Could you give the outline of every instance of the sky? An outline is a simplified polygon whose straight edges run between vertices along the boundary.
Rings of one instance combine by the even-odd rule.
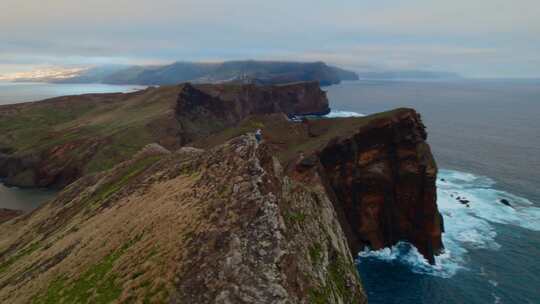
[[[177,61],[215,61],[249,59],[274,60],[322,61],[358,71],[369,70],[427,70],[456,72],[469,77],[540,77],[540,0],[274,0],[270,1],[246,0],[33,0],[0,0],[0,74],[54,66],[87,66],[105,64],[162,64]]]

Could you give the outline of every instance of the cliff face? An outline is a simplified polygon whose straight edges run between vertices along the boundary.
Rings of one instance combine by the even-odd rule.
[[[302,82],[279,85],[268,86],[250,85],[192,85],[188,84],[184,85],[178,99],[177,112],[181,115],[185,113],[194,113],[196,108],[201,108],[213,114],[220,119],[232,119],[237,121],[245,118],[250,115],[278,113],[295,114],[327,114],[330,110],[326,93],[320,89],[319,83],[313,82]]]
[[[28,187],[64,187],[83,175],[101,171],[129,158],[148,143],[156,142],[169,149],[176,149],[192,141],[235,125],[251,114],[329,112],[328,102],[325,94],[316,83],[298,83],[289,85],[273,86],[235,85],[201,85],[193,86],[189,84],[148,89],[128,94],[94,94],[61,97],[39,102],[4,106],[0,106],[0,176],[9,185]]]
[[[331,202],[317,173],[304,180],[288,178],[269,146],[257,144],[253,136],[241,136],[206,152],[187,147],[171,154],[156,146],[146,148],[131,160],[101,174],[84,177],[67,188],[54,200],[32,213],[0,225],[0,303],[78,303],[143,302],[166,303],[366,303],[366,296],[361,287],[347,242]]]
[[[349,138],[334,140],[318,153],[327,184],[335,194],[335,206],[340,209],[344,219],[344,225],[349,226],[348,231],[351,248],[356,252],[366,246],[376,249],[392,246],[401,241],[410,241],[433,264],[435,256],[443,247],[441,239],[442,227],[442,218],[437,208],[436,199],[436,180],[437,168],[426,141],[426,134],[419,116],[411,110],[387,119],[382,119],[371,124],[360,132]]]
[[[252,115],[260,115],[276,113],[297,114],[325,114],[330,111],[325,91],[321,90],[318,83],[311,82],[274,86],[244,85],[183,85],[178,97],[176,107],[177,118],[181,126],[181,133],[185,139],[184,143],[191,142],[230,127],[234,127],[244,119]]]

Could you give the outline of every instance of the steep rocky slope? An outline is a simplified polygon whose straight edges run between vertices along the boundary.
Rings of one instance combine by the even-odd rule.
[[[140,302],[171,303],[366,303],[366,297],[361,287],[347,242],[329,197],[316,173],[302,179],[288,177],[269,146],[257,144],[253,136],[241,136],[206,152],[191,148],[183,148],[172,154],[154,145],[146,148],[131,160],[103,173],[86,177],[69,186],[54,200],[32,213],[0,225],[0,303],[131,303]]]
[[[155,88],[126,94],[93,94],[61,97],[34,103],[0,106],[0,176],[7,184],[26,187],[45,186],[63,187],[85,174],[97,172],[110,168],[119,162],[128,159],[137,151],[147,144],[155,142],[169,149],[175,149],[201,137],[235,125],[249,115],[275,113],[322,113],[329,111],[326,95],[316,83],[298,83],[289,85],[269,86],[243,85],[195,85],[185,84]]]

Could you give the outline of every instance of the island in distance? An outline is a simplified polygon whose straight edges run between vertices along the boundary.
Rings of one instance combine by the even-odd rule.
[[[313,62],[263,61],[247,60],[245,61],[230,61],[213,63],[193,62],[177,62],[166,65],[140,66],[108,65],[76,70],[68,70],[66,74],[59,73],[52,76],[28,77],[20,77],[14,80],[19,81],[34,81],[60,83],[93,83],[116,84],[156,85],[164,85],[177,84],[182,82],[205,83],[213,83],[234,82],[243,83],[274,84],[307,81],[317,81],[322,85],[328,85],[337,84],[344,80],[358,80],[358,75],[354,72],[328,65],[323,62]]]

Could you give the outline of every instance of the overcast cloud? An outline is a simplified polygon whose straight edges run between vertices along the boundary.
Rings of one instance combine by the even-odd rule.
[[[454,71],[467,76],[488,77],[540,77],[540,0],[455,0],[451,1],[431,0],[324,0],[267,1],[245,0],[154,0],[150,1],[104,0],[0,0],[0,73],[24,70],[51,65],[91,65],[109,63],[134,64],[165,63],[177,60],[212,61],[237,59],[320,60],[358,70],[373,68],[400,69],[421,69]]]

